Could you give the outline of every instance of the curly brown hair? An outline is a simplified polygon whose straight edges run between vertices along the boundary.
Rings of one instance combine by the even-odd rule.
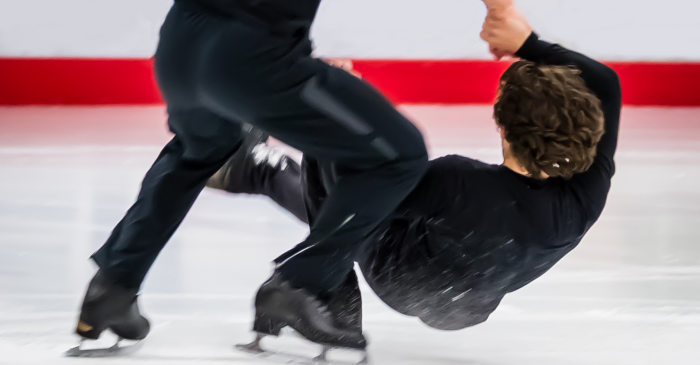
[[[589,90],[580,76],[580,71],[568,66],[542,65],[527,61],[514,62],[505,72],[500,79],[499,97],[495,105],[494,117],[498,126],[503,129],[505,139],[510,145],[512,155],[523,168],[533,177],[542,177],[544,172],[547,176],[570,178],[576,173],[584,172],[592,165],[596,152],[596,146],[603,134],[604,120],[599,99]]]

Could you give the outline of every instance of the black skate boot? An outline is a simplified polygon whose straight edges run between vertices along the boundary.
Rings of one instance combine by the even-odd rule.
[[[362,303],[361,294],[357,277],[354,270],[349,273],[344,283],[328,298],[324,298],[323,302],[326,303],[328,310],[331,314],[337,327],[341,329],[360,334],[363,334],[362,319]],[[331,348],[324,346],[321,354],[313,360],[320,362],[328,362],[327,354]],[[361,360],[358,364],[367,364],[369,360],[367,353],[363,351]]]
[[[208,181],[206,186],[214,189],[223,190],[234,193],[252,193],[251,183],[246,181],[247,175],[242,172],[251,170],[246,165],[255,163],[251,156],[255,147],[260,144],[265,142],[269,139],[269,135],[261,130],[247,124],[243,128],[243,132],[245,136],[240,147],[230,158]]]
[[[260,345],[261,340],[267,336],[278,336],[283,328],[289,326],[309,341],[322,345],[323,353],[313,360],[318,361],[326,361],[326,355],[329,350],[337,348],[359,350],[365,355],[361,363],[366,363],[366,356],[364,351],[366,347],[366,340],[361,331],[361,313],[359,291],[351,305],[343,304],[339,301],[331,300],[327,305],[321,300],[302,289],[293,289],[288,282],[284,281],[279,273],[275,273],[259,290],[255,300],[256,314],[253,330],[257,335],[255,341],[248,345],[239,345],[238,347],[249,352],[258,353],[267,353]],[[345,315],[342,320],[337,320],[336,315],[330,311],[328,305],[332,305],[342,314],[350,313],[351,309],[360,309],[360,311],[353,311],[353,315]],[[358,280],[354,275],[346,281],[343,287],[352,285],[352,279]]]
[[[323,303],[327,303],[328,310],[334,318],[335,323],[339,328],[361,334],[363,332],[362,323],[362,302],[357,275],[353,269],[348,275],[345,281],[330,298],[325,299]]]
[[[112,283],[99,270],[89,285],[82,306],[81,312],[76,332],[84,340],[97,340],[104,330],[108,329],[118,336],[119,340],[113,347],[107,349],[81,350],[81,346],[72,349],[65,355],[74,357],[91,356],[107,356],[119,354],[123,348],[118,345],[123,339],[135,341],[140,341],[146,337],[150,329],[149,321],[140,314],[137,302],[137,289],[129,290]]]

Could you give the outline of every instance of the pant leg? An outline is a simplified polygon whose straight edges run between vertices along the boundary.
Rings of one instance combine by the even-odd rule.
[[[303,155],[301,166],[301,172],[300,179],[303,190],[302,203],[304,207],[305,217],[305,221],[312,227],[315,222],[323,203],[328,196],[328,191],[332,188],[333,178],[328,168],[323,170],[317,160]],[[275,259],[274,263],[278,265],[284,262],[305,248],[303,245],[298,245],[287,251]]]
[[[321,208],[328,195],[328,191],[332,182],[332,176],[327,175],[324,184],[324,175],[318,161],[308,156],[303,156],[301,167],[302,177],[302,181],[305,193],[303,197],[308,222],[310,226],[314,224]],[[277,262],[281,262],[285,260],[278,259]]]
[[[325,148],[341,148],[341,153],[331,160],[327,158],[332,152],[320,151],[314,154],[324,167],[322,177],[332,184],[325,184],[328,193],[315,216],[310,236],[295,249],[298,253],[290,258],[281,266],[280,271],[298,285],[317,292],[331,290],[339,285],[350,270],[361,246],[377,226],[390,214],[415,186],[422,175],[427,158],[422,138],[415,128],[377,93],[362,82],[343,72],[331,68],[323,81],[323,70],[319,79],[310,79],[301,94],[305,102],[324,116],[329,123],[341,124],[344,129],[338,136],[349,131],[357,134],[358,138],[351,138],[354,150],[346,155],[342,152],[343,145],[336,139],[334,145]],[[328,142],[333,133],[318,133]]]
[[[421,133],[371,86],[345,72],[302,54],[273,57],[236,53],[223,47],[213,47],[201,85],[210,107],[223,115],[245,115],[246,121],[325,165],[332,164],[336,182],[322,206],[307,238],[297,249],[298,253],[282,263],[278,271],[294,285],[316,293],[331,291],[340,285],[352,269],[354,256],[359,246],[389,213],[393,211],[416,185],[427,167],[427,153]],[[219,39],[228,43],[249,41],[256,38],[248,32],[246,40],[232,30],[230,36],[224,32]],[[264,45],[268,40],[261,36],[257,43]]]
[[[372,87],[345,72],[310,57],[311,48],[307,29],[284,35],[271,35],[268,30],[255,28],[231,19],[219,17],[184,7],[182,3],[176,2],[163,27],[156,57],[157,78],[169,107],[184,111],[200,106],[224,119],[249,123],[324,164],[332,164],[336,180],[298,254],[288,259],[280,269],[282,275],[295,285],[316,293],[333,290],[341,285],[353,267],[353,256],[359,245],[415,186],[427,167],[427,152],[420,132]],[[164,159],[169,163],[163,171],[178,170],[179,159],[187,150],[181,150],[174,158]],[[174,185],[203,186],[206,179],[183,178]],[[141,244],[122,241],[123,253],[138,251]],[[160,186],[153,195],[169,200],[170,194],[159,194],[167,187]],[[224,161],[206,160],[219,168]],[[167,228],[157,224],[159,231]]]
[[[128,288],[138,288],[161,250],[180,224],[211,175],[219,169],[240,144],[241,136],[240,126],[223,119],[206,111],[191,111],[184,115],[170,115],[169,125],[175,136],[164,148],[144,178],[140,192],[136,201],[116,227],[107,241],[92,257],[107,277]]]
[[[207,181],[227,160],[239,146],[242,138],[241,127],[233,118],[224,118],[202,107],[194,84],[198,51],[202,42],[198,39],[207,35],[200,26],[207,20],[200,17],[188,17],[176,4],[169,13],[161,30],[161,37],[155,59],[156,80],[168,106],[169,119],[167,124],[175,136],[164,148],[144,178],[138,199],[115,228],[106,243],[92,257],[107,276],[114,281],[128,288],[138,288],[159,253],[182,221]],[[189,21],[196,32],[188,32],[179,25],[184,20]]]
[[[264,163],[259,165],[252,177],[258,193],[269,197],[277,204],[291,213],[301,221],[308,224],[308,217],[306,207],[304,203],[305,190],[301,175],[302,171],[300,165],[290,158],[285,156],[283,164],[278,164],[274,166]]]

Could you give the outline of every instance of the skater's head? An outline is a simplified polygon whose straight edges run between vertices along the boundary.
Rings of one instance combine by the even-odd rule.
[[[500,80],[499,96],[495,105],[494,117],[502,133],[505,160],[512,159],[529,175],[535,177],[563,177],[568,178],[577,173],[586,171],[591,165],[595,156],[596,147],[603,133],[603,115],[599,101],[586,86],[580,75],[578,70],[564,66],[539,65],[528,61],[518,61],[511,65],[502,76]]]

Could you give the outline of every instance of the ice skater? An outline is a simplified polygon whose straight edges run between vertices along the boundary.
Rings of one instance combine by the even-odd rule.
[[[502,76],[493,115],[502,138],[503,164],[492,165],[465,157],[452,155],[430,161],[428,171],[417,186],[375,231],[354,257],[371,288],[385,303],[400,313],[417,317],[429,326],[443,330],[458,330],[484,322],[497,307],[505,295],[521,288],[545,273],[576,246],[602,213],[615,170],[614,157],[617,143],[621,102],[621,91],[618,77],[612,69],[581,54],[538,39],[525,18],[514,6],[490,11],[481,35],[496,56],[515,55],[521,59],[510,66]],[[264,144],[265,134],[254,131],[249,137],[249,148],[239,151],[208,183],[210,187],[236,193],[267,195],[303,221],[313,225],[338,180],[335,176],[333,164],[305,154],[301,165]],[[339,323],[361,333],[361,301],[356,277],[351,272],[342,288],[329,304],[331,312]],[[277,259],[280,264],[296,253],[296,248]]]
[[[255,300],[256,314],[253,328],[260,333],[275,335],[284,324],[290,326],[309,340],[326,346],[365,349],[366,341],[362,333],[338,326],[330,317],[323,301],[332,297],[353,269],[354,259],[361,244],[413,189],[427,169],[427,153],[421,133],[377,91],[368,84],[340,69],[313,58],[309,30],[321,0],[176,0],[162,27],[155,59],[155,74],[169,113],[168,126],[175,136],[164,148],[144,178],[137,200],[114,229],[108,240],[92,257],[100,269],[89,284],[83,303],[76,331],[83,339],[96,339],[107,328],[122,338],[137,340],[146,338],[150,324],[138,311],[137,296],[140,285],[157,256],[182,221],[209,178],[226,162],[242,143],[244,123],[252,125],[324,163],[333,164],[334,188],[315,217],[309,235],[277,269],[274,276],[261,287]],[[71,355],[87,354],[78,348]]]

